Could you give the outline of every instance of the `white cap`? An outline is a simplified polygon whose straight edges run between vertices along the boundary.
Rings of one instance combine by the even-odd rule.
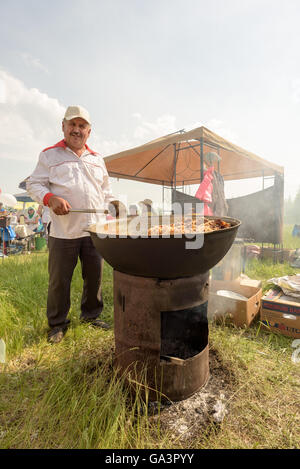
[[[204,160],[206,164],[213,164],[214,161],[218,161],[217,162],[221,161],[221,158],[217,153],[213,152],[207,152],[204,156]]]
[[[65,120],[70,120],[76,118],[81,118],[83,119],[91,125],[91,122],[89,114],[87,110],[81,106],[77,105],[73,105],[75,106],[69,106],[66,111],[64,117]]]

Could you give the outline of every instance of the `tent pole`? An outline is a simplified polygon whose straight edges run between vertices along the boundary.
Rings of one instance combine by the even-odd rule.
[[[174,195],[174,201],[176,201],[176,162],[177,158],[176,147],[176,143],[174,143],[174,177],[173,175],[174,181],[174,186],[175,190]]]
[[[201,170],[200,181],[201,183],[204,177],[204,172],[203,155],[203,139],[201,136],[200,141],[200,158]]]

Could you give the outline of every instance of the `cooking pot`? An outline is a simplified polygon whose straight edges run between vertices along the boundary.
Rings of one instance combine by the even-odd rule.
[[[191,238],[188,234],[151,237],[147,237],[147,230],[154,218],[148,217],[131,217],[111,220],[101,224],[91,225],[87,230],[90,234],[94,246],[102,256],[115,270],[132,275],[165,279],[187,277],[205,273],[216,265],[226,254],[232,245],[241,222],[235,218],[224,217],[220,218],[229,223],[231,227],[223,229],[200,234]],[[130,227],[135,218],[146,222],[146,229],[138,234],[131,234]],[[156,222],[160,224],[164,223],[164,218],[158,215]],[[205,216],[206,219],[219,221],[220,217]],[[171,215],[170,223],[176,222],[176,217]]]

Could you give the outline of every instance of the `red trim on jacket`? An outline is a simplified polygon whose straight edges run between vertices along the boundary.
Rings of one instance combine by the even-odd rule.
[[[62,148],[66,149],[67,148],[67,144],[66,144],[65,140],[61,140],[61,141],[52,146],[45,148],[45,149],[41,151],[44,152],[51,149],[56,148]],[[91,154],[96,155],[98,153],[89,148],[87,144],[85,144],[85,147]]]
[[[46,148],[41,152],[44,152],[50,149],[57,148],[57,147],[61,147],[65,149],[67,146],[65,141],[63,140],[61,140],[61,141],[52,146]]]
[[[46,194],[43,199],[43,204],[46,206],[48,206],[49,201],[52,196],[54,196],[54,194],[50,192]]]
[[[97,155],[97,152],[94,151],[89,148],[87,144],[85,144],[85,147],[91,154],[96,155]]]

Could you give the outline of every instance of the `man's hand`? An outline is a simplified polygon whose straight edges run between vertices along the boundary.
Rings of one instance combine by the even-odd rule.
[[[56,196],[51,196],[48,202],[48,205],[53,211],[56,215],[63,215],[68,214],[71,207],[69,203],[64,199],[60,197]]]

